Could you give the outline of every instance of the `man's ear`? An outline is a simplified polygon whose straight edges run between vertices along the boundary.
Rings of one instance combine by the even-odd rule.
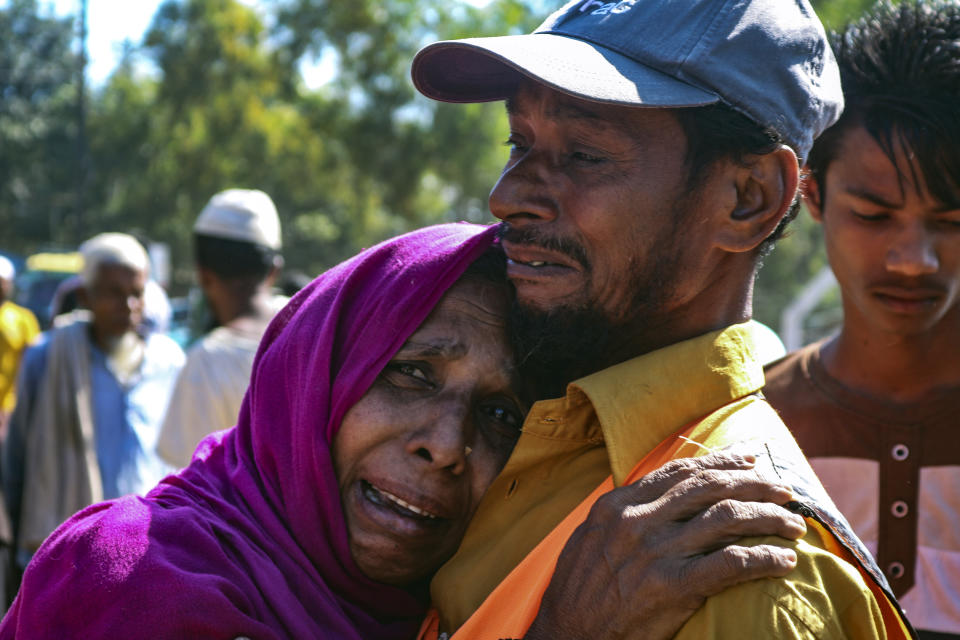
[[[797,158],[792,150],[784,146],[771,153],[751,156],[734,172],[736,184],[736,201],[732,209],[727,211],[717,239],[717,247],[733,254],[751,251],[761,244],[775,229],[794,201],[799,181],[799,168]]]
[[[818,222],[822,222],[823,210],[823,194],[821,186],[816,178],[812,174],[807,174],[801,183],[800,189],[807,207],[812,218]]]

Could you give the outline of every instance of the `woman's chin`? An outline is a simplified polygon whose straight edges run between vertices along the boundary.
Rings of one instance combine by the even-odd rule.
[[[459,541],[454,520],[418,513],[397,503],[394,496],[364,481],[357,481],[344,498],[351,552],[356,563],[365,575],[375,581],[400,586],[411,585],[430,577],[454,552]]]

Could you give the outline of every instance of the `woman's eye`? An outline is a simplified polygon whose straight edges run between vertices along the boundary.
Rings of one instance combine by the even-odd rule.
[[[501,405],[489,405],[482,408],[483,412],[498,429],[507,432],[514,437],[518,437],[523,420],[523,416],[521,412],[515,408]]]
[[[423,366],[411,363],[399,362],[391,362],[386,365],[381,375],[382,379],[397,387],[404,387],[423,388],[431,385],[431,381],[429,371]]]
[[[427,377],[423,370],[419,367],[411,364],[402,363],[397,365],[397,371],[402,374],[410,377],[420,379],[426,381]]]

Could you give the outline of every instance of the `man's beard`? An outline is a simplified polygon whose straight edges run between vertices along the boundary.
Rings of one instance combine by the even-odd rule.
[[[644,345],[658,343],[649,331],[656,331],[669,307],[682,263],[683,248],[678,233],[690,210],[679,207],[672,223],[661,230],[657,241],[649,245],[657,250],[642,262],[633,261],[623,278],[631,293],[628,305],[618,319],[610,318],[610,311],[588,304],[562,304],[548,310],[529,306],[515,299],[509,313],[509,335],[522,377],[535,400],[562,397],[569,383],[645,352]],[[500,233],[512,242],[544,247],[563,252],[581,263],[589,283],[591,266],[585,251],[579,244],[542,237],[530,227],[522,230],[508,228]]]

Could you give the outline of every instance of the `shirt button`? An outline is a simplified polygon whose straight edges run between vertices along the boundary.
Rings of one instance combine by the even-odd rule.
[[[896,444],[892,447],[891,454],[893,459],[897,461],[902,461],[907,459],[909,455],[909,449],[906,445],[902,444]]]
[[[901,500],[899,500],[892,503],[891,508],[891,512],[894,517],[898,518],[902,518],[906,516],[909,511],[909,507],[907,503]]]
[[[893,562],[888,565],[887,574],[892,578],[897,579],[902,577],[905,573],[905,569],[902,563],[898,562]]]

